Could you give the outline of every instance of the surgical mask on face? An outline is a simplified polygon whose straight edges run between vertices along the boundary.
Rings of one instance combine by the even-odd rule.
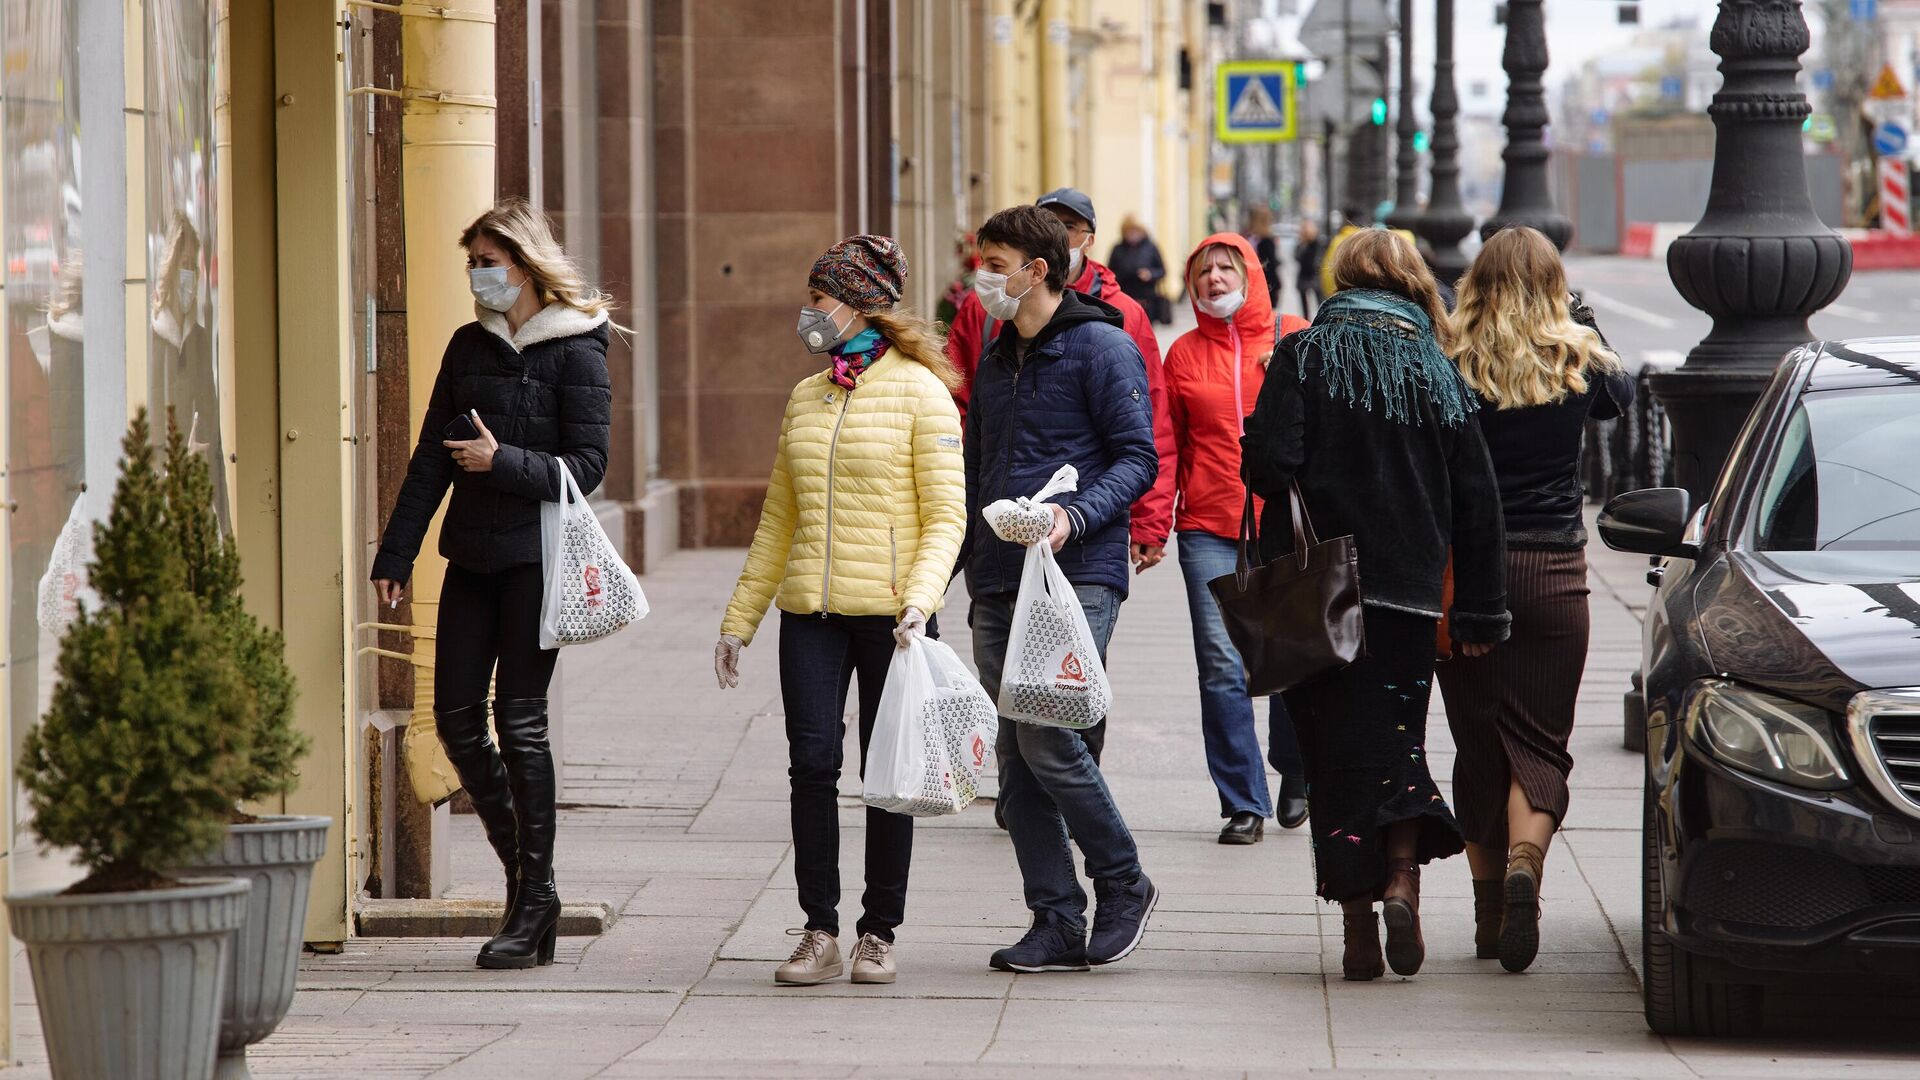
[[[521,294],[522,286],[508,283],[508,267],[476,267],[469,270],[471,291],[477,303],[490,310],[504,313],[513,307]]]
[[[819,354],[829,352],[839,342],[845,331],[832,318],[845,304],[838,304],[831,312],[811,307],[804,307],[800,310],[797,333],[808,353]]]
[[[1071,250],[1069,256],[1069,267],[1067,277],[1069,283],[1078,281],[1085,264],[1085,251],[1087,244],[1083,244]]]
[[[1009,296],[1005,290],[1010,275],[999,274],[984,270],[977,270],[973,289],[989,316],[1001,322],[1011,321],[1017,314],[1021,300],[1032,287],[1017,296]],[[1034,264],[1031,260],[1013,273],[1020,273]]]
[[[1196,296],[1195,303],[1200,311],[1213,317],[1229,321],[1245,302],[1246,294],[1244,290],[1231,293],[1212,299]]]

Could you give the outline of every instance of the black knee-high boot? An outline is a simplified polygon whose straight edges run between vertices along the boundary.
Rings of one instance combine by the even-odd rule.
[[[507,771],[489,736],[487,702],[435,712],[436,728],[447,753],[504,869],[507,910],[512,910],[519,883],[518,829]]]
[[[519,889],[501,932],[485,944],[478,957],[478,965],[487,968],[523,968],[552,962],[561,907],[553,877],[553,858],[556,824],[556,779],[548,736],[547,702],[545,698],[495,699],[495,720],[518,827]]]

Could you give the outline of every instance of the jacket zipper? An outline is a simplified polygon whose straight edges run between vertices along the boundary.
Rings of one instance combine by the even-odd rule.
[[[821,618],[826,618],[830,612],[832,549],[834,475],[838,440],[850,405],[853,389],[847,389],[842,397],[841,408],[830,440],[827,477],[826,529],[823,567],[823,584]]]
[[[1011,384],[1012,402],[1009,415],[1008,434],[1003,461],[1003,473],[1001,487],[1004,498],[1010,494],[1012,454],[1017,438],[1019,418],[1019,385],[1026,357],[1017,355]],[[1000,553],[1000,578],[1003,585],[1008,577],[1005,550]]]
[[[897,526],[889,526],[890,566],[890,584],[893,595],[897,598],[899,594],[898,579],[897,536]]]
[[[1236,422],[1241,436],[1245,436],[1245,423],[1246,411],[1244,405],[1242,374],[1244,361],[1241,340],[1233,324],[1229,322],[1227,326],[1229,339],[1233,347],[1233,380]]]

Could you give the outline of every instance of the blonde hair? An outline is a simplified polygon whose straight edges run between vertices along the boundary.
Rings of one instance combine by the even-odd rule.
[[[1457,307],[1452,319],[1455,343],[1451,353],[1467,384],[1501,410],[1550,404],[1587,391],[1586,370],[1617,371],[1620,362],[1595,331],[1572,321],[1563,264],[1553,243],[1535,228],[1511,227],[1489,237],[1460,283]]]
[[[586,281],[580,269],[555,238],[549,218],[523,199],[515,198],[501,202],[474,220],[460,235],[460,247],[469,249],[483,236],[495,243],[525,272],[542,306],[557,302],[592,315],[604,314],[616,306],[614,297]]]
[[[1386,291],[1413,301],[1429,315],[1433,332],[1443,351],[1448,349],[1451,331],[1446,310],[1440,299],[1437,282],[1414,246],[1394,231],[1368,227],[1351,233],[1335,248],[1332,272],[1336,291],[1355,288]]]
[[[866,314],[865,318],[888,342],[891,350],[928,368],[950,391],[959,389],[962,384],[961,375],[945,352],[945,339],[932,324],[911,309],[897,306],[893,309]]]
[[[1241,277],[1244,288],[1249,286],[1245,260],[1239,249],[1231,244],[1220,242],[1205,245],[1196,252],[1188,267],[1186,286],[1190,293],[1197,293],[1197,280],[1205,272],[1215,251],[1223,251],[1228,254],[1231,264]]]

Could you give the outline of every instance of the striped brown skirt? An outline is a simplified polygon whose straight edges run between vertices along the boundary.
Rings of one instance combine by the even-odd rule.
[[[1511,781],[1517,781],[1532,807],[1563,821],[1569,802],[1567,779],[1573,764],[1568,748],[1590,632],[1586,559],[1581,549],[1510,550],[1507,555],[1507,598],[1513,618],[1510,639],[1479,658],[1460,656],[1438,666],[1437,674],[1457,752],[1453,773],[1453,807],[1466,840],[1504,852],[1507,848],[1507,806]]]

